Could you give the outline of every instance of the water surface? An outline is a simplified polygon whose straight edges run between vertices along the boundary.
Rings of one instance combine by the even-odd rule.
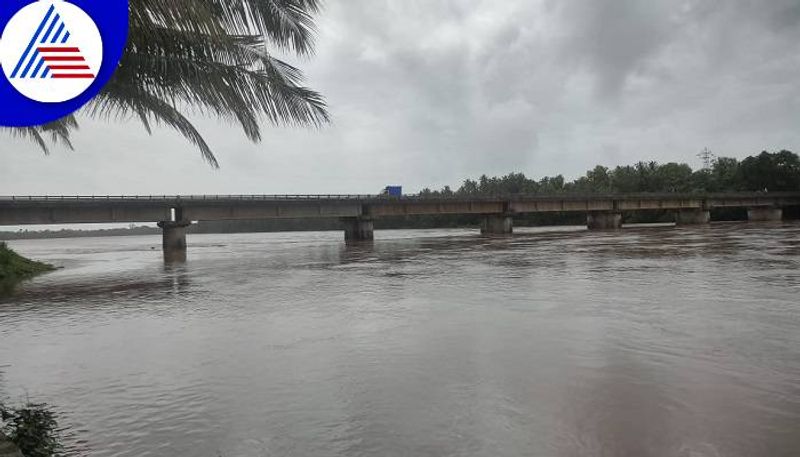
[[[485,239],[468,230],[376,232],[375,244],[346,248],[340,232],[190,236],[189,262],[164,266],[158,236],[10,242],[19,252],[65,267],[27,284],[17,297],[0,299],[0,396],[52,403],[71,430],[69,448],[91,456],[720,456],[800,456],[800,224],[717,224],[703,228],[629,228],[619,232],[591,232],[565,229],[521,231],[512,237]]]

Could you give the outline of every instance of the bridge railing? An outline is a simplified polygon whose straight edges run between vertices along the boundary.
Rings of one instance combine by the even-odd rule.
[[[192,201],[215,200],[240,200],[244,201],[251,200],[360,200],[382,198],[388,197],[375,194],[320,194],[294,195],[290,194],[274,195],[265,194],[261,195],[251,194],[231,195],[216,194],[212,195],[86,195],[77,195],[71,196],[67,195],[55,196],[48,195],[32,196],[0,196],[0,201],[96,201],[114,200],[131,201],[167,201],[188,200]]]
[[[648,193],[626,194],[575,194],[569,193],[545,195],[541,194],[470,195],[415,195],[409,194],[398,197],[378,194],[237,194],[225,195],[221,194],[205,195],[75,195],[7,196],[0,196],[0,202],[65,202],[122,201],[126,202],[147,201],[169,202],[192,201],[292,201],[315,200],[334,200],[367,201],[386,200],[390,201],[401,200],[415,201],[422,200],[523,200],[588,199],[594,200],[609,199],[631,200],[636,199],[660,199],[664,198],[677,199],[748,198],[778,198],[785,197],[800,198],[800,192],[730,192],[709,194],[697,193]]]

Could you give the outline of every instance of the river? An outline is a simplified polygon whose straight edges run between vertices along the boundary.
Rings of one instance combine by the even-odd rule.
[[[374,245],[346,247],[339,232],[223,235],[190,235],[189,262],[172,266],[162,263],[159,236],[16,241],[9,244],[23,254],[64,267],[24,285],[18,296],[0,299],[0,397],[47,402],[58,411],[69,449],[83,456],[556,456],[794,457],[800,455],[800,224],[730,223],[695,228],[641,227],[606,233],[564,228],[520,230],[511,238],[482,238],[471,230],[378,231]]]

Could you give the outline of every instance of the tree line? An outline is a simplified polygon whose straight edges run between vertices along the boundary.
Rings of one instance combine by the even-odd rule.
[[[740,161],[736,158],[718,157],[706,168],[694,170],[686,163],[675,163],[639,162],[633,165],[619,166],[612,169],[599,165],[574,181],[567,181],[562,174],[537,180],[526,177],[523,173],[512,173],[499,177],[482,176],[476,180],[467,179],[456,191],[447,186],[439,190],[423,189],[419,195],[427,197],[512,195],[595,194],[652,193],[703,193],[745,191],[771,192],[800,190],[800,159],[797,154],[787,150],[773,153],[765,151]]]

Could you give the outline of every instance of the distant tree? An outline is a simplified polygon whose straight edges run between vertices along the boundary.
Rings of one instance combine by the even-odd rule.
[[[546,194],[552,194],[563,193],[565,190],[565,180],[563,175],[558,175],[553,177],[546,177],[542,178],[539,182],[539,192]]]
[[[484,173],[479,179],[478,188],[480,193],[484,194],[488,193],[489,179]]]
[[[457,192],[458,194],[463,195],[478,195],[479,191],[478,182],[468,179],[464,181],[464,182]]]
[[[654,192],[659,190],[662,186],[657,172],[658,168],[658,164],[654,161],[648,162],[640,162],[636,164],[635,168],[638,175],[639,182],[638,183],[639,187],[638,192]]]
[[[603,166],[598,165],[594,169],[587,172],[585,177],[589,192],[596,193],[609,193],[612,189],[612,181],[609,173],[609,169]]]
[[[655,179],[656,185],[651,191],[656,192],[677,192],[684,193],[690,191],[692,186],[692,177],[693,171],[689,165],[685,164],[670,163],[657,166],[655,174],[657,178]]]
[[[715,191],[712,171],[709,169],[704,168],[693,172],[689,179],[689,192],[708,192]]]
[[[640,192],[642,187],[640,183],[640,173],[632,166],[618,166],[611,172],[611,188],[614,193],[631,193]]]
[[[712,182],[709,191],[726,191],[739,190],[740,186],[738,182],[739,170],[740,165],[738,160],[734,158],[722,157],[718,157],[714,162],[712,166],[711,173]]]
[[[517,172],[500,177],[480,176],[477,181],[467,179],[457,191],[457,195],[507,195],[511,194],[546,195],[565,193],[590,194],[615,193],[689,193],[720,192],[742,190],[800,190],[800,158],[789,150],[773,154],[766,152],[754,157],[749,157],[740,163],[737,159],[724,157],[716,158],[710,167],[695,171],[687,164],[675,163],[639,162],[633,165],[618,166],[612,170],[602,166],[597,166],[582,176],[568,183],[562,175],[544,177],[537,181]],[[448,195],[452,193],[449,186],[440,191],[423,190],[419,195]]]
[[[429,188],[426,187],[421,190],[418,194],[419,196],[424,197],[430,197],[439,193],[433,191]]]
[[[763,152],[757,156],[748,158],[742,161],[738,169],[737,177],[742,190],[756,191],[760,190],[777,191],[787,191],[800,190],[800,158],[795,154],[786,150],[775,153]]]

